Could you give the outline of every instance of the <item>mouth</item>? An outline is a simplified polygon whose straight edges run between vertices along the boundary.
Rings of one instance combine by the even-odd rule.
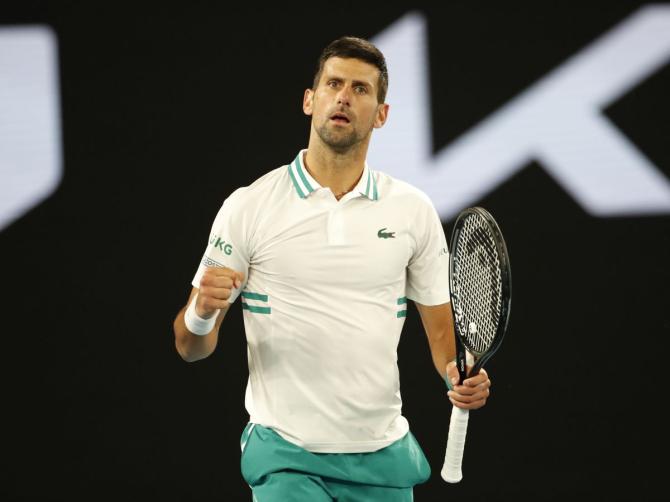
[[[330,120],[340,125],[345,125],[350,123],[350,120],[346,114],[342,113],[336,113],[330,117]]]

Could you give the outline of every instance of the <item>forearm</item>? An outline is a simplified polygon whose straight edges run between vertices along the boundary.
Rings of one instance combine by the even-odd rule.
[[[186,326],[184,320],[184,315],[187,307],[184,307],[178,314],[173,323],[176,350],[185,361],[192,362],[208,357],[214,350],[217,344],[218,332],[223,316],[221,312],[212,331],[206,335],[196,335],[190,332]]]
[[[448,363],[455,359],[456,355],[456,350],[453,315],[450,303],[432,306],[427,306],[416,303],[427,337],[434,365],[439,375],[443,378],[446,376],[446,368]]]
[[[433,334],[433,336],[429,338],[429,344],[432,358],[435,368],[443,380],[446,376],[446,372],[447,364],[455,359],[456,353],[454,334],[452,324],[451,329],[446,329],[437,334]]]

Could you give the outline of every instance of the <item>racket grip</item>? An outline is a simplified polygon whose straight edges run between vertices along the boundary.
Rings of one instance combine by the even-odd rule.
[[[469,416],[469,411],[454,406],[451,414],[447,445],[444,463],[441,473],[442,478],[449,483],[458,483],[462,478],[462,461]]]

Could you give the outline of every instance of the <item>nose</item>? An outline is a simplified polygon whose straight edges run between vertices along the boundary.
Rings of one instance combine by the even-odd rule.
[[[351,98],[351,94],[352,90],[350,86],[344,85],[341,89],[337,96],[337,100],[338,104],[347,105],[345,106],[350,106]]]

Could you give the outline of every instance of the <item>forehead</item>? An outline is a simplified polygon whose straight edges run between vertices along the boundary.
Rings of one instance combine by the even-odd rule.
[[[321,79],[322,82],[325,78],[339,78],[347,80],[364,82],[376,89],[380,71],[376,66],[361,60],[353,58],[349,58],[331,57],[324,64]]]

